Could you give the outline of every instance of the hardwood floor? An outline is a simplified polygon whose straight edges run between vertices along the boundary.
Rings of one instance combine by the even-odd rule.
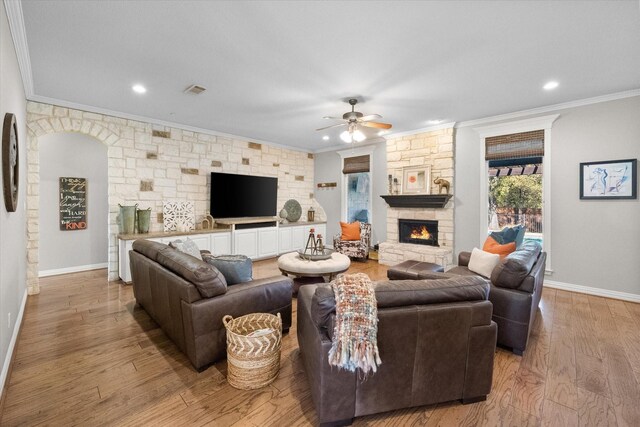
[[[268,387],[254,391],[236,391],[225,382],[226,362],[220,362],[199,374],[142,309],[135,307],[131,287],[117,282],[107,283],[105,269],[41,279],[41,293],[28,299],[16,355],[8,385],[0,424],[4,426],[23,425],[138,425],[297,426],[318,424],[297,346],[295,327],[283,338],[282,361],[279,377]],[[353,425],[399,426],[412,425],[443,426],[540,426],[640,426],[640,305],[545,288],[529,347],[522,358],[500,348],[495,355],[493,390],[486,401],[468,405],[453,402],[357,418]],[[372,261],[352,264],[351,272],[362,271],[375,280],[385,278],[386,268]],[[255,262],[254,275],[259,278],[279,274],[274,260]]]

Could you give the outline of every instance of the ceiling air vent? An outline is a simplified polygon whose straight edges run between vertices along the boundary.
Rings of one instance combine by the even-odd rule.
[[[188,93],[198,95],[207,90],[203,87],[198,85],[192,85],[185,89],[184,93]]]

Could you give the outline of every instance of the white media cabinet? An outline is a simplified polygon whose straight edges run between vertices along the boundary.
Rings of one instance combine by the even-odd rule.
[[[119,275],[122,280],[127,283],[131,282],[129,255],[133,242],[138,239],[146,239],[166,244],[177,239],[189,238],[195,242],[201,250],[209,250],[213,255],[234,254],[240,254],[245,255],[254,260],[263,259],[277,256],[284,253],[304,249],[308,236],[310,228],[314,228],[316,235],[321,233],[327,246],[331,246],[332,238],[326,237],[326,222],[301,222],[280,224],[273,218],[235,218],[216,221],[216,225],[225,228],[216,228],[209,230],[196,230],[184,233],[174,232],[162,232],[142,234],[122,234],[118,236],[119,242]],[[267,226],[256,226],[265,223],[274,223]]]

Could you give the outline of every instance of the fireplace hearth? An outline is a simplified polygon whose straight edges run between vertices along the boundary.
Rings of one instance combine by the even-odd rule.
[[[398,221],[399,242],[404,243],[417,244],[438,247],[438,221],[426,220],[400,219]]]

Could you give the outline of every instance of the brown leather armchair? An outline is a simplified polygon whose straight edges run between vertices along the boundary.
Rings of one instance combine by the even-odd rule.
[[[196,369],[201,370],[211,363],[226,358],[226,331],[221,320],[226,314],[236,317],[255,312],[280,313],[284,332],[289,330],[292,318],[291,279],[281,275],[228,286],[222,275],[215,267],[163,244],[140,239],[135,241],[130,256],[134,295],[137,301],[187,357]]]
[[[525,242],[522,247],[504,258],[494,269],[491,275],[491,287],[488,299],[493,303],[493,320],[498,326],[498,344],[512,349],[515,354],[522,355],[526,348],[531,330],[533,326],[542,292],[544,279],[546,259],[546,253],[542,251],[540,245],[534,242]],[[458,266],[448,270],[446,274],[476,275],[468,269],[470,252],[460,252],[458,259]]]
[[[363,379],[357,374],[328,365],[328,352],[331,346],[335,319],[335,299],[329,285],[309,285],[301,288],[298,295],[297,318],[298,343],[311,389],[311,393],[321,425],[348,424],[353,417],[459,399],[466,403],[484,400],[491,389],[496,337],[496,324],[491,321],[491,304],[487,299],[489,284],[481,277],[456,277],[446,280],[405,280],[375,282],[375,288],[378,308],[378,347],[382,363],[376,372]]]

